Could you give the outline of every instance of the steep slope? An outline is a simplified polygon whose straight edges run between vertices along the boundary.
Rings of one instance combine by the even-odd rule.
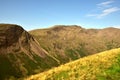
[[[89,56],[82,58],[60,66],[44,72],[39,74],[33,75],[27,78],[23,78],[26,80],[119,80],[120,78],[120,48],[116,49],[114,49],[107,51],[106,51],[99,53]]]
[[[7,79],[10,77],[15,77],[17,78],[32,74],[39,73],[37,72],[43,71],[50,68],[54,66],[58,66],[58,63],[55,58],[52,58],[52,57],[48,55],[47,51],[44,50],[39,44],[36,39],[35,39],[27,32],[21,27],[17,25],[9,24],[0,24],[0,80]],[[49,62],[50,60],[50,64]]]
[[[80,58],[81,57],[82,57],[96,53],[107,50],[115,48],[119,48],[120,46],[120,37],[119,39],[120,33],[120,29],[113,28],[97,29],[85,29],[79,26],[75,25],[68,26],[62,25],[58,25],[56,26],[51,27],[53,28],[45,29],[41,29],[30,31],[30,35],[31,33],[39,42],[42,47],[52,55],[61,61],[60,63],[63,63]]]

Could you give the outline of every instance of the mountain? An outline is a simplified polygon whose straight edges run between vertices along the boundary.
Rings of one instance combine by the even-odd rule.
[[[80,27],[82,26],[72,25],[57,25],[50,28],[44,29],[39,29],[28,32],[35,37],[43,48],[50,54],[55,57],[61,61],[63,61],[59,63],[64,63],[69,61],[78,59],[85,56],[97,53],[102,51],[109,50],[115,48],[119,48],[120,46],[120,37],[119,39],[120,33],[120,29],[109,27],[110,28],[100,29],[87,29]]]
[[[80,58],[93,54],[103,51],[115,48],[119,48],[120,46],[120,38],[119,40],[120,33],[120,29],[109,27],[111,28],[99,29],[86,29],[76,25],[57,25],[50,28],[45,29],[41,29],[33,30],[28,32],[24,30],[21,26],[13,24],[0,24],[0,80],[6,80],[15,78],[16,79],[23,77],[24,77],[35,74],[41,72],[46,71],[52,68]]]
[[[27,75],[34,74],[50,68],[53,66],[58,66],[58,64],[56,60],[50,56],[48,55],[47,51],[44,50],[39,44],[36,39],[31,36],[28,32],[24,30],[21,26],[12,24],[0,24],[0,80],[7,79],[10,77],[17,77],[15,78],[23,77]]]
[[[49,70],[42,73],[41,73],[24,78],[24,80],[119,80],[120,78],[120,48],[116,49],[114,49],[106,51],[99,53],[89,56],[76,60],[60,66]]]

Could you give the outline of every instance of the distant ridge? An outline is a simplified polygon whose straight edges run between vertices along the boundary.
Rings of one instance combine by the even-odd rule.
[[[114,28],[108,27],[110,28],[98,29],[87,29],[80,27],[82,26],[72,25],[56,25],[50,28],[34,30],[30,31],[29,33],[35,37],[43,48],[51,54],[51,55],[55,57],[61,61],[65,61],[65,62],[70,60],[74,60],[79,58],[82,57],[96,53],[103,51],[112,49],[120,47],[120,37],[119,39],[120,33],[120,29]]]

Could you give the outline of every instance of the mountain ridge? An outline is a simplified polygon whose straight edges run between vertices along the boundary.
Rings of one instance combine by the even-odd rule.
[[[71,25],[69,28],[69,25],[64,25],[66,26],[60,25],[59,25],[46,29],[39,29],[27,32],[21,26],[13,24],[0,24],[0,71],[0,79],[3,80],[8,79],[12,77],[19,78],[34,74],[45,71],[52,68],[68,62],[71,61],[90,55],[103,51],[115,48],[119,48],[120,46],[120,38],[119,40],[120,33],[120,29],[86,29],[76,25]]]
[[[113,28],[97,29],[87,29],[77,26],[78,27],[70,26],[70,27],[66,25],[64,25],[68,27],[60,27],[63,25],[59,25],[46,29],[41,29],[30,31],[29,33],[35,37],[43,48],[48,51],[53,54],[53,52],[56,53],[65,53],[65,51],[72,53],[75,53],[75,55],[79,55],[78,53],[80,52],[87,55],[93,53],[95,53],[110,49],[115,48],[116,48],[120,47],[120,42],[118,37],[120,36],[120,29]],[[88,51],[89,52],[84,52],[84,51]]]

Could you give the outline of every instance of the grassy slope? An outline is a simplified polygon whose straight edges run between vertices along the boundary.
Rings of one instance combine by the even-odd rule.
[[[27,78],[24,79],[27,80],[119,80],[120,78],[120,48],[116,49],[114,49],[107,51],[106,51],[93,55],[79,59],[80,60],[73,61],[64,65],[62,65],[58,67],[52,69],[39,74],[33,75]]]

